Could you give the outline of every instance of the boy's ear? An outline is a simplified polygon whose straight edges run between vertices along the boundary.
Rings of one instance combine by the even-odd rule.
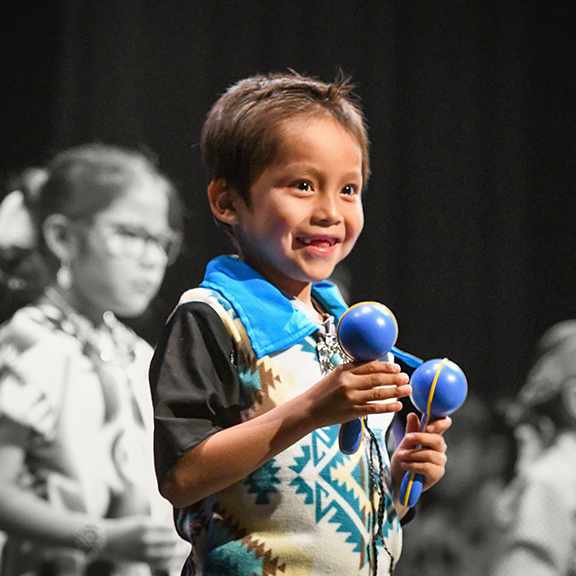
[[[234,190],[229,188],[226,180],[221,179],[211,181],[208,187],[208,196],[212,213],[217,220],[226,224],[233,225],[237,223],[238,217],[236,207],[236,203],[239,199],[238,193]]]

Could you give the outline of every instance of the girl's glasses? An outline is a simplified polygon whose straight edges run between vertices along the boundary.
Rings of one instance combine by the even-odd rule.
[[[166,257],[167,265],[173,264],[179,254],[182,243],[182,233],[169,229],[158,234],[152,234],[140,226],[133,224],[109,222],[101,220],[94,220],[92,226],[100,231],[108,249],[112,255],[139,260],[143,258],[151,245],[158,247]]]

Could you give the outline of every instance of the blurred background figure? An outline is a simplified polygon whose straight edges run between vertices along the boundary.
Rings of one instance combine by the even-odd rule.
[[[499,411],[471,392],[462,406],[453,416],[453,424],[445,434],[449,448],[445,476],[433,489],[423,495],[418,505],[422,512],[419,521],[407,524],[404,529],[405,546],[395,576],[486,576],[495,547],[500,535],[496,521],[499,503],[511,478],[515,457],[515,445],[512,435]]]
[[[16,310],[39,296],[45,279],[41,277],[42,269],[34,255],[34,247],[36,243],[35,232],[30,213],[30,205],[36,199],[38,191],[46,178],[46,171],[39,167],[29,167],[17,175],[9,179],[3,199],[0,203],[0,324],[9,318]]]
[[[514,479],[502,504],[499,517],[504,533],[499,552],[494,563],[493,576],[567,576],[576,574],[576,460],[576,321],[571,320],[556,324],[543,335],[537,348],[537,356],[526,382],[509,409],[508,418],[514,428],[519,448],[519,456]]]
[[[174,186],[146,156],[134,150],[91,143],[61,152],[47,166],[39,191],[30,199],[32,231],[23,224],[24,249],[35,243],[45,268],[37,270],[37,280],[47,279],[42,294],[35,302],[19,309],[0,329],[0,529],[7,534],[0,573],[4,576],[78,576],[145,576],[155,573],[179,572],[190,546],[178,538],[172,522],[170,505],[159,496],[153,469],[152,444],[152,413],[147,371],[152,352],[151,346],[116,318],[142,316],[160,287],[167,267],[177,258],[181,241],[182,211]],[[22,215],[23,198],[11,198],[17,207],[12,213]]]

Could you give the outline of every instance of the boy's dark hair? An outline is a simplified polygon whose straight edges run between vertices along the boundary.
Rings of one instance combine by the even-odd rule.
[[[341,124],[356,140],[362,149],[362,164],[363,186],[367,184],[369,170],[367,130],[360,104],[348,79],[342,76],[332,83],[326,83],[293,72],[289,74],[258,75],[244,79],[234,84],[219,98],[210,111],[203,127],[201,145],[208,181],[224,180],[228,188],[233,189],[250,205],[249,189],[264,169],[274,160],[278,145],[276,129],[281,121],[300,115],[312,117],[328,114]]]

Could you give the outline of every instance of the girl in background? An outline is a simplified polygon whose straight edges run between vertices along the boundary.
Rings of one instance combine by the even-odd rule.
[[[523,387],[510,407],[507,416],[517,439],[519,450],[515,476],[499,506],[499,521],[503,532],[498,553],[494,554],[495,560],[491,576],[570,576],[576,574],[576,443],[576,320],[567,320],[554,325],[545,332],[538,345],[537,356]]]
[[[46,168],[46,178],[31,208],[38,250],[42,256],[48,281],[41,298],[19,310],[0,329],[0,527],[7,535],[0,572],[5,576],[148,575],[155,572],[179,571],[190,547],[177,537],[172,521],[170,505],[159,496],[154,475],[152,449],[152,411],[147,376],[152,348],[116,318],[138,317],[145,311],[159,289],[168,265],[177,257],[181,239],[181,207],[173,185],[146,156],[132,150],[92,143],[57,154]]]

